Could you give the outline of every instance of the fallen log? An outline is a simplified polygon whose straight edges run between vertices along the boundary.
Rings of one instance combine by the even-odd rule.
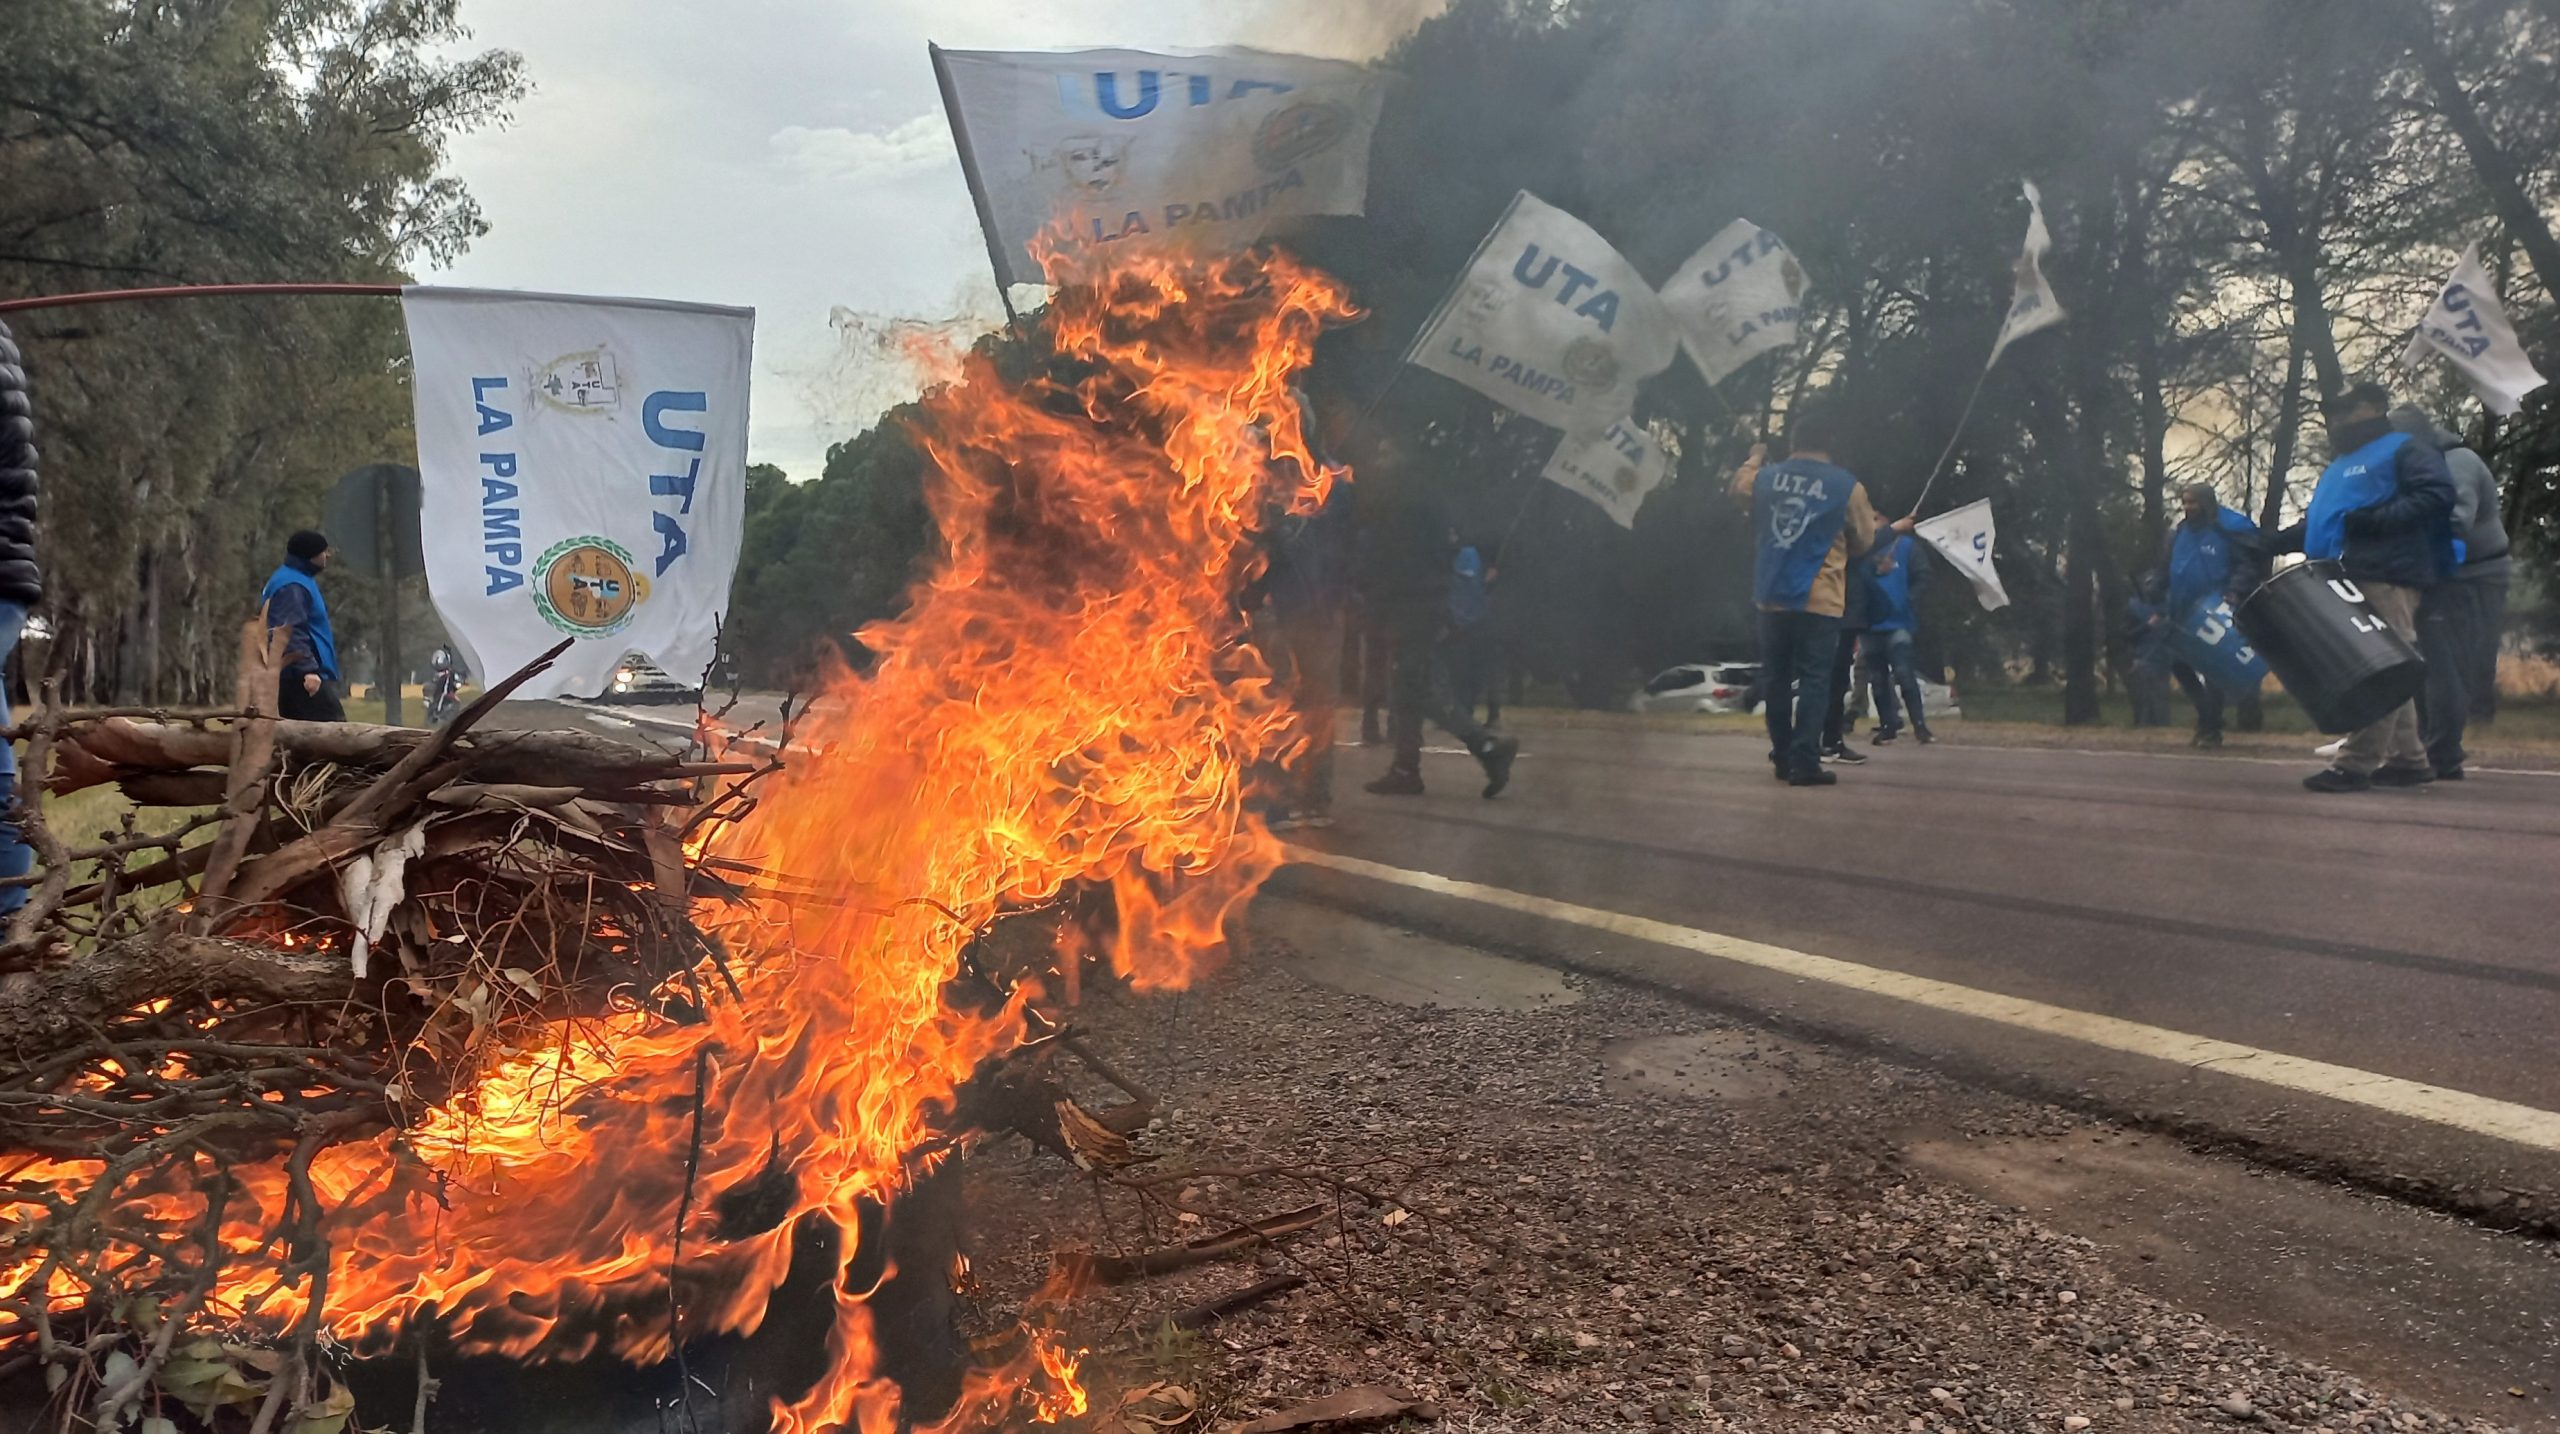
[[[325,1002],[345,999],[354,984],[345,953],[319,949],[288,949],[240,939],[147,931],[42,969],[0,974],[0,1048],[24,1052],[50,1049],[150,1000],[184,1001],[207,996],[254,998],[274,1002]]]
[[[758,768],[744,762],[690,762],[676,756],[583,731],[474,731],[452,742],[451,757],[466,763],[474,780],[497,784],[622,789],[707,775],[747,774]],[[112,781],[121,782],[153,773],[183,773],[199,768],[228,768],[233,752],[233,727],[220,723],[200,726],[118,717],[81,725],[62,738],[46,789],[56,796]],[[366,768],[391,768],[438,735],[426,730],[366,724],[336,724],[278,720],[272,723],[275,749],[293,764],[333,763]]]
[[[1308,1282],[1302,1274],[1288,1273],[1268,1278],[1228,1294],[1195,1304],[1173,1314],[1164,1321],[1164,1326],[1179,1331],[1196,1332],[1244,1310],[1300,1288]]]

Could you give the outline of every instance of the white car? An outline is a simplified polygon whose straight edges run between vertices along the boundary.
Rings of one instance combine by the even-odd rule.
[[[1952,686],[1921,677],[1919,683],[1925,710],[1924,716],[1932,719],[1940,715],[1960,715],[1961,709]],[[1863,719],[1872,719],[1875,714],[1871,688],[1860,689],[1866,700],[1858,715]]]
[[[1762,669],[1757,662],[1706,663],[1678,665],[1655,675],[1629,702],[1632,712],[1680,712],[1746,714],[1758,709]]]

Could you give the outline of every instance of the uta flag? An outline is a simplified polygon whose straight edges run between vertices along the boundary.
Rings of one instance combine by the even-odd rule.
[[[1689,258],[1661,291],[1664,305],[1678,326],[1683,347],[1710,385],[1718,383],[1758,354],[1793,346],[1798,338],[1801,299],[1808,285],[1800,263],[1774,233],[1743,218],[1729,225]]]
[[[2459,371],[2488,409],[2503,418],[2517,413],[2524,397],[2547,382],[2525,353],[2482,264],[2476,244],[2468,248],[2438,292],[2434,305],[2413,333],[2401,357],[2402,367],[2414,367],[2431,353],[2442,355]]]
[[[1064,254],[1187,244],[1223,251],[1251,245],[1276,221],[1303,215],[1359,215],[1364,209],[1371,145],[1387,85],[1384,72],[1344,62],[1234,48],[1179,55],[1112,49],[1064,53],[944,50],[930,49],[955,139],[1004,283],[1044,283],[1039,249],[1045,231]]]
[[[741,548],[753,310],[649,301],[416,287],[404,291],[421,481],[423,549],[431,599],[471,669],[490,681],[514,672],[565,637],[577,639],[566,654],[516,692],[523,698],[601,693],[626,652],[643,652],[672,674],[692,680],[710,665]]]
[[[1632,529],[1637,512],[1648,495],[1668,476],[1668,457],[1645,429],[1624,418],[1596,438],[1579,439],[1569,434],[1561,437],[1555,452],[1541,473],[1544,478],[1597,503],[1619,525]]]
[[[2004,349],[2017,339],[2061,322],[2065,316],[2042,270],[2042,261],[2053,245],[2041,208],[2040,192],[2031,181],[2022,185],[2030,210],[2029,225],[2015,269],[2013,298],[1989,362],[1995,366]]]
[[[1467,385],[1524,415],[1582,438],[1598,438],[1632,410],[1637,386],[1669,364],[1677,349],[1677,334],[1655,291],[1609,243],[1578,219],[1522,190],[1513,200],[1408,351],[1408,361]]]
[[[1984,610],[1996,610],[2010,603],[1993,560],[1996,538],[1994,518],[1988,499],[1980,499],[1932,518],[1919,521],[1913,531],[1938,551],[1969,581]]]

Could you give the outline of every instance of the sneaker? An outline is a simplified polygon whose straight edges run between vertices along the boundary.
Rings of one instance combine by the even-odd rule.
[[[1870,740],[1871,745],[1879,746],[1890,744],[1898,739],[1898,729],[1882,728],[1877,730]]]
[[[1795,787],[1811,787],[1837,785],[1839,779],[1836,773],[1817,769],[1811,771],[1792,774],[1786,779],[1789,785]]]
[[[1308,818],[1294,813],[1289,813],[1274,818],[1267,824],[1274,832],[1295,830],[1308,825]]]
[[[2198,749],[2212,750],[2221,748],[2224,744],[2223,734],[2217,730],[2210,732],[2199,732],[2194,736],[2191,745]]]
[[[1507,786],[1513,765],[1520,748],[1519,740],[1515,737],[1504,736],[1494,740],[1478,756],[1488,778],[1481,795],[1488,800],[1497,797]]]
[[[1858,765],[1867,762],[1869,758],[1849,747],[1844,743],[1825,749],[1821,754],[1821,760],[1847,765]]]
[[[1924,726],[1916,726],[1914,732],[1917,742],[1922,745],[1929,745],[1934,743],[1935,739],[1931,730]]]
[[[1329,829],[1335,826],[1336,820],[1329,811],[1318,811],[1296,818],[1301,826],[1314,829]]]
[[[2380,768],[2371,777],[2372,784],[2380,787],[2409,788],[2431,784],[2439,778],[2431,766],[2394,766]]]
[[[1425,788],[1419,772],[1394,766],[1379,778],[1364,785],[1364,790],[1376,795],[1393,796],[1423,795]]]
[[[2314,792],[2333,793],[2364,792],[2373,787],[2372,779],[2365,775],[2330,766],[2305,778],[2303,782],[2305,788]]]
[[[2437,781],[2460,781],[2465,779],[2465,767],[2457,766],[2435,768],[2435,775]]]

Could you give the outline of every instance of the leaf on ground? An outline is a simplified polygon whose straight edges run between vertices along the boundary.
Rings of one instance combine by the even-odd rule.
[[[1188,1425],[1198,1416],[1197,1396],[1187,1388],[1167,1382],[1158,1382],[1125,1392],[1115,1412],[1121,1434],[1154,1434]]]
[[[1359,1429],[1407,1417],[1436,1421],[1441,1415],[1437,1406],[1386,1386],[1360,1386],[1272,1415],[1231,1427],[1225,1434],[1289,1434],[1293,1431],[1330,1431]]]

